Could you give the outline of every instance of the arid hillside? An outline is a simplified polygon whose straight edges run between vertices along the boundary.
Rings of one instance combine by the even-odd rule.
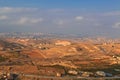
[[[80,71],[86,71],[95,73],[97,71],[104,71],[113,75],[119,75],[120,65],[120,45],[119,43],[107,42],[107,40],[103,42],[102,41],[96,42],[91,41],[93,40],[76,40],[78,41],[73,40],[61,39],[62,40],[54,39],[38,39],[40,40],[32,39],[21,39],[13,38],[10,38],[6,39],[1,39],[0,42],[0,69],[1,71],[18,73],[21,74],[30,74],[46,76],[52,76],[71,75],[80,75]],[[70,71],[72,70],[73,72]],[[114,71],[117,70],[119,71]]]

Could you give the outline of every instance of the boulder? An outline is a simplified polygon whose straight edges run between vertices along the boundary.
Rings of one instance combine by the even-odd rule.
[[[120,72],[120,69],[114,69],[115,71]]]
[[[63,76],[59,73],[56,73],[57,78],[58,77],[59,77]]]
[[[79,74],[78,73],[78,72],[74,70],[70,70],[69,69],[68,74],[75,75]]]
[[[96,74],[96,76],[101,77],[105,77],[106,75],[107,74],[103,71],[97,71]]]
[[[107,78],[108,77],[112,77],[113,75],[109,73],[106,73]]]
[[[89,77],[94,74],[91,72],[84,72],[80,75],[83,77]]]

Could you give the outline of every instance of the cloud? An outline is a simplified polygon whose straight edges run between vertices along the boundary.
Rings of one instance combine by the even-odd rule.
[[[120,28],[120,22],[118,22],[114,24],[113,28]]]
[[[41,18],[39,19],[33,19],[29,21],[32,23],[40,23],[44,20]]]
[[[102,15],[106,16],[119,16],[120,15],[120,11],[114,11],[112,12],[107,12]]]
[[[68,27],[66,26],[70,24],[70,20],[66,19],[64,19],[60,18],[62,19],[57,19],[52,21],[53,24],[59,26],[61,26]]]
[[[17,23],[20,24],[26,24],[29,20],[29,19],[25,17],[21,17],[23,18],[19,19]]]
[[[0,15],[0,20],[4,20],[8,19],[8,17],[4,15],[2,15],[1,17]]]
[[[60,26],[63,26],[65,23],[65,21],[63,20],[53,20],[53,24]]]
[[[0,7],[0,13],[4,13],[11,12],[13,9],[9,7]]]
[[[63,25],[65,22],[62,20],[60,20],[56,22],[56,24],[61,25]]]
[[[21,17],[17,22],[17,24],[23,25],[26,24],[35,24],[40,23],[44,20],[41,18],[31,18],[25,17]]]
[[[64,12],[64,9],[51,9],[47,11],[49,12],[56,13],[60,13]]]
[[[77,16],[76,15],[75,20],[83,20],[85,18],[82,16]]]
[[[0,7],[0,13],[10,13],[23,12],[36,11],[39,9],[37,8],[20,8],[8,7]]]
[[[62,9],[45,9],[33,8],[15,7],[0,7],[0,26],[1,32],[3,28],[3,30],[8,30],[8,32],[10,28],[14,30],[34,31],[44,31],[49,32],[49,31],[53,32],[55,32],[53,31],[59,32],[63,31],[63,33],[68,33],[75,32],[73,33],[87,32],[89,32],[87,33],[96,31],[96,33],[103,32],[108,32],[113,29],[113,24],[115,28],[120,28],[120,17],[118,16],[108,16],[109,15],[120,15],[120,13],[119,11],[115,12],[108,12],[102,13],[98,12],[94,13],[85,12],[81,12],[81,10]],[[37,27],[36,29],[33,27],[31,26],[35,26]],[[105,14],[108,15],[106,16],[102,16]],[[2,26],[6,26],[7,27],[2,27]],[[24,27],[19,27],[19,26],[23,26]],[[49,27],[49,30],[48,29]]]

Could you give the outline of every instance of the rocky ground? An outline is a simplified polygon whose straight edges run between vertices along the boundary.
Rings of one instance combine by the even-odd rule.
[[[22,39],[12,38],[9,38],[5,39],[1,39],[0,42],[0,71],[2,75],[5,72],[20,74],[38,75],[43,76],[49,76],[60,77],[67,76],[86,77],[111,77],[120,76],[120,45],[119,41],[112,41],[106,40],[102,41],[86,40],[71,40],[63,39],[65,40],[59,39],[33,39]]]

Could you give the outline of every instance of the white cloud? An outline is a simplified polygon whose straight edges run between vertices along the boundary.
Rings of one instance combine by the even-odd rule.
[[[35,11],[39,9],[37,8],[20,8],[8,7],[0,7],[0,13],[11,13],[18,12],[22,12]]]
[[[120,22],[118,22],[114,24],[113,28],[120,28]]]
[[[77,16],[76,15],[75,20],[83,20],[85,18],[82,16]]]
[[[28,18],[24,17],[22,17],[19,21],[18,19],[18,24],[25,24],[29,21]]]
[[[106,16],[119,16],[120,15],[120,11],[114,11],[112,12],[107,12],[102,15]]]
[[[4,15],[2,15],[1,17],[0,15],[0,20],[4,20],[9,18],[8,17]]]
[[[13,9],[9,7],[1,7],[0,9],[0,13],[4,13],[11,12]]]
[[[29,21],[32,23],[39,23],[43,21],[43,19],[41,18],[39,19],[33,19]]]
[[[56,13],[60,13],[64,12],[64,9],[51,9],[47,11],[49,12]]]
[[[44,20],[41,18],[31,18],[25,17],[21,17],[17,22],[17,24],[22,24],[20,25],[29,24],[35,24],[40,23]]]
[[[65,22],[61,20],[56,23],[59,25],[63,25],[64,23]]]
[[[104,13],[93,13],[87,14],[89,13],[83,13],[85,12],[82,13],[79,11],[64,10],[60,9],[44,9],[30,8],[26,8],[16,7],[18,8],[12,7],[0,7],[0,20],[4,20],[5,21],[0,21],[0,24],[4,26],[8,26],[7,25],[11,26],[15,26],[15,27],[20,25],[21,26],[37,26],[41,25],[47,27],[48,29],[51,25],[53,29],[57,27],[59,27],[65,29],[77,29],[75,30],[82,28],[85,30],[87,30],[83,28],[89,28],[87,29],[96,28],[96,29],[99,28],[103,28],[103,29],[107,27],[111,29],[113,27],[113,23],[119,20],[119,17],[109,16],[108,17],[106,16],[101,15],[103,16],[100,15]],[[118,11],[119,12],[114,12],[110,13],[108,12],[104,12],[108,15],[119,15],[120,12]],[[120,23],[116,23],[115,25],[114,23],[114,28],[120,28]],[[82,29],[81,30],[82,32]]]
[[[58,20],[53,20],[53,23],[58,25],[59,26],[63,26],[64,24],[64,26],[69,23],[68,20],[60,19],[56,19]]]

